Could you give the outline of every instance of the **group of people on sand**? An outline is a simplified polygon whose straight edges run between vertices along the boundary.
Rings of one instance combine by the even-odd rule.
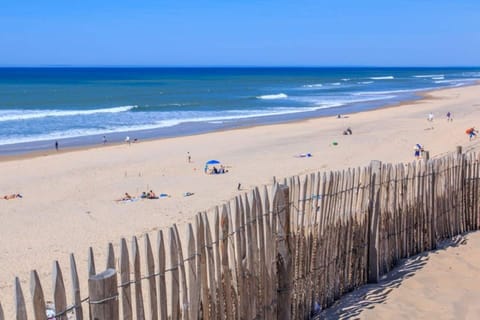
[[[121,198],[114,200],[118,202],[125,201],[134,201],[140,199],[157,199],[165,197],[171,197],[170,195],[166,193],[162,193],[157,196],[153,190],[151,190],[147,192],[142,192],[140,196],[139,197],[131,196],[127,191]]]
[[[8,200],[20,198],[24,198],[23,197],[21,194],[15,193],[13,194],[4,195],[3,198],[4,200]]]
[[[218,168],[215,166],[214,166],[206,173],[211,174],[223,174],[228,172],[228,170],[222,165]]]
[[[140,197],[140,198],[145,199],[158,199],[159,197],[151,190],[147,192],[142,192],[141,196]]]

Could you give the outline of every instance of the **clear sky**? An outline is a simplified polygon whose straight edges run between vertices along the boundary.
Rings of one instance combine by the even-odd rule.
[[[242,1],[220,0],[216,1],[188,0],[173,1],[151,0],[0,0],[0,66],[85,65],[210,66],[214,65],[295,66],[345,66],[359,65],[382,66],[480,66],[480,0],[329,0],[275,0]]]

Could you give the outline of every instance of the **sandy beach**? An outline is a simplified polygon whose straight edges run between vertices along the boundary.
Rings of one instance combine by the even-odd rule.
[[[466,128],[477,125],[480,118],[480,85],[428,92],[422,100],[373,111],[345,115],[341,118],[331,117],[275,125],[261,126],[183,137],[117,145],[109,145],[66,152],[43,152],[28,156],[0,158],[0,195],[20,193],[24,198],[11,200],[0,200],[0,241],[2,245],[0,264],[0,300],[7,317],[13,314],[13,281],[15,276],[20,277],[26,298],[30,297],[28,291],[30,270],[36,269],[45,285],[43,289],[47,296],[51,296],[51,272],[53,260],[58,260],[67,273],[69,253],[75,253],[81,279],[86,276],[87,251],[90,246],[94,247],[96,258],[104,265],[107,242],[113,242],[117,247],[121,237],[127,238],[167,227],[175,223],[183,230],[187,222],[192,222],[195,213],[210,209],[253,187],[271,183],[274,176],[279,178],[312,172],[368,165],[373,159],[392,163],[413,161],[413,146],[420,142],[430,153],[430,157],[438,157],[454,150],[460,144],[465,151],[478,150],[480,139],[470,141],[465,133]],[[478,299],[479,292],[473,279],[480,277],[478,241],[478,233],[467,236],[465,245],[438,251],[404,283],[386,296],[386,305],[359,313],[358,317],[370,319],[423,318],[430,317],[429,310],[444,307],[449,313],[438,312],[434,318],[474,318],[476,311],[464,307]],[[165,193],[171,196],[155,200],[142,200],[134,202],[115,202],[126,192],[136,196],[151,189],[158,194]],[[205,175],[204,164],[211,159],[220,160],[230,172],[222,175]],[[450,111],[453,115],[453,122],[447,122],[445,114]],[[294,157],[303,153],[311,153],[314,157],[306,158]],[[435,115],[433,123],[427,122],[427,115],[431,112]],[[353,135],[341,135],[348,126],[352,129]],[[421,287],[422,294],[411,295]],[[182,196],[186,191],[194,194],[187,197]],[[191,164],[187,160],[187,151],[191,156]],[[402,310],[408,305],[408,316]],[[236,190],[240,182],[242,190]],[[464,313],[456,310],[471,310]]]

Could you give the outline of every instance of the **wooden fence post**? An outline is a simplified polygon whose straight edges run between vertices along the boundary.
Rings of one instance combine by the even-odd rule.
[[[379,279],[379,219],[380,210],[379,206],[381,175],[381,162],[377,160],[373,160],[370,165],[371,167],[371,180],[370,182],[371,186],[370,190],[371,192],[370,197],[369,220],[368,228],[369,226],[368,249],[368,283],[377,283]]]
[[[424,152],[425,156],[424,157],[425,161],[431,160],[430,159],[430,155],[429,151],[426,151]]]
[[[278,285],[277,292],[278,298],[277,315],[277,319],[286,320],[292,319],[291,318],[292,296],[291,298],[293,272],[292,263],[292,250],[290,230],[290,204],[288,203],[289,197],[289,188],[285,185],[277,185],[274,193],[273,208],[273,215],[278,215],[277,240],[277,250],[276,254],[277,258],[277,277]]]
[[[462,153],[462,146],[457,146],[456,149],[456,153],[457,155],[461,155]]]
[[[110,268],[100,273],[89,277],[88,283],[91,313],[93,320],[119,320],[119,305],[118,300],[117,279],[116,270]]]
[[[15,319],[18,320],[27,320],[27,314],[24,297],[19,278],[15,276],[15,283],[14,281],[15,291]]]

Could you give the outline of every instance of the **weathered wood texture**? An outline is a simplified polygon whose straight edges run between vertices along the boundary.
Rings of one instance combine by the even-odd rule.
[[[140,252],[136,236],[132,238],[130,255],[126,240],[121,239],[119,248],[109,243],[106,258],[106,271],[96,274],[93,249],[88,251],[88,271],[85,278],[89,284],[88,298],[81,299],[80,284],[74,257],[70,255],[71,288],[66,288],[59,263],[55,262],[52,274],[53,290],[48,309],[54,310],[56,319],[83,319],[82,303],[89,301],[89,319],[219,319],[306,319],[316,310],[327,307],[344,294],[368,282],[374,282],[390,270],[402,259],[436,247],[439,241],[472,230],[478,230],[480,225],[479,196],[480,165],[476,154],[455,153],[444,157],[395,165],[372,162],[371,166],[340,171],[319,173],[276,180],[273,185],[255,189],[213,209],[212,213],[203,212],[196,215],[194,224],[187,224],[186,234],[179,234],[176,224],[168,229],[166,242],[162,231],[158,231],[156,249],[152,248],[148,234],[143,235],[145,251]],[[4,315],[0,306],[0,319],[46,319],[46,303],[38,274],[32,270],[30,308],[26,307],[20,280],[15,278],[15,302],[14,315]],[[71,301],[67,301],[66,289],[72,289]],[[115,261],[115,248],[119,259]]]

